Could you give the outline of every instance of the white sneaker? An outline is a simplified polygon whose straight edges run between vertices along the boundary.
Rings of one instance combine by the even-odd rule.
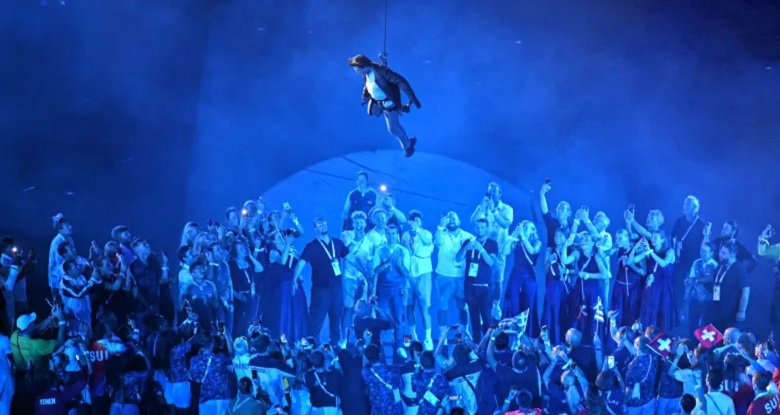
[[[426,338],[423,343],[424,349],[424,350],[429,351],[433,351],[434,346],[431,338]]]

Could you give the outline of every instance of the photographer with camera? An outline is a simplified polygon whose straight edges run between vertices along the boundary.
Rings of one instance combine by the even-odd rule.
[[[311,410],[311,415],[336,415],[340,413],[340,409],[342,397],[342,374],[340,370],[327,364],[327,360],[334,361],[333,353],[330,347],[323,347],[323,349],[312,352],[309,358],[311,367],[303,376],[305,384],[310,394]],[[335,362],[337,367],[337,360]]]
[[[525,351],[519,350],[515,351],[512,357],[512,362],[511,367],[499,363],[495,354],[495,347],[496,337],[504,331],[500,326],[492,332],[488,346],[486,355],[487,361],[491,368],[496,373],[497,381],[497,393],[499,400],[514,400],[510,398],[512,389],[519,390],[529,391],[531,395],[533,406],[540,406],[542,395],[542,378],[537,367],[534,363],[535,359],[531,356],[526,355]],[[510,409],[517,409],[515,402],[510,404]],[[519,335],[526,335],[522,333]]]
[[[251,346],[254,350],[249,366],[255,386],[267,392],[272,405],[279,405],[283,407],[288,405],[285,395],[286,391],[285,385],[291,383],[296,376],[293,360],[280,359],[273,355],[275,346],[268,335],[264,334],[260,325],[256,324],[250,327]],[[308,341],[304,338],[298,344],[302,347],[296,347],[295,352],[308,347]],[[280,341],[282,348],[288,348],[286,336],[281,336]]]

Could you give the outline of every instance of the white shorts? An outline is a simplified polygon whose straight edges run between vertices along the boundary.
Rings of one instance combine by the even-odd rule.
[[[229,406],[230,400],[211,400],[199,404],[199,414],[204,414],[223,415],[227,413]]]
[[[189,408],[191,404],[191,387],[190,382],[170,382],[169,380],[163,371],[159,370],[155,372],[154,378],[160,385],[163,391],[164,397],[167,404],[173,405],[177,408],[184,409]]]
[[[338,408],[334,407],[322,407],[318,408],[312,407],[311,410],[310,415],[339,415],[342,413],[341,412]]]

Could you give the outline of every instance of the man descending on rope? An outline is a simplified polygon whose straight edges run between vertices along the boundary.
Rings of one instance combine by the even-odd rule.
[[[400,122],[399,118],[401,112],[409,112],[412,103],[419,109],[421,105],[409,84],[404,78],[387,67],[373,62],[364,55],[358,55],[348,60],[350,66],[363,77],[364,83],[363,95],[364,102],[368,104],[368,114],[378,116],[383,114],[386,120],[388,131],[397,138],[405,152],[406,157],[411,157],[414,153],[417,140],[415,137],[409,137]],[[410,98],[410,104],[401,103],[401,90]]]

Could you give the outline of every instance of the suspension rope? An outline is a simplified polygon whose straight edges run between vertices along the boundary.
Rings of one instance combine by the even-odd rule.
[[[389,0],[385,0],[384,28],[383,39],[383,49],[379,56],[383,66],[387,66],[387,34],[388,18]]]

